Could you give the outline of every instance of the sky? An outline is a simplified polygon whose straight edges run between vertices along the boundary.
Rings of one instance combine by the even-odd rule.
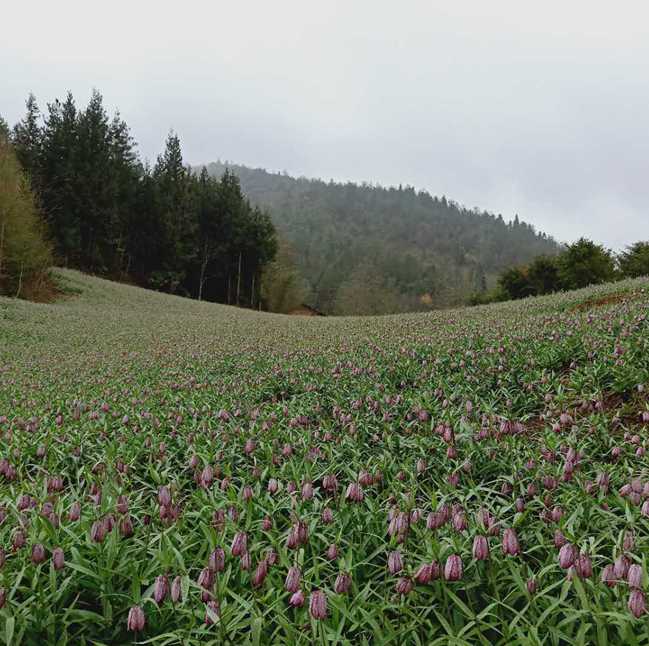
[[[93,88],[100,89],[110,113],[118,107],[139,145],[141,155],[154,161],[172,127],[180,136],[186,162],[197,165],[219,159],[310,177],[378,183],[385,185],[409,184],[463,204],[523,220],[567,243],[583,235],[616,250],[649,236],[649,8],[647,1],[547,0],[542,3],[517,0],[427,0],[310,0],[164,1],[32,0],[3,5],[0,47],[0,113],[11,125],[23,116],[26,94],[33,91],[42,107],[71,90],[80,106],[86,103]]]

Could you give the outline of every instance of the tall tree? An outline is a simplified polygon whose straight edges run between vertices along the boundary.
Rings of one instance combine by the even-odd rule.
[[[23,119],[14,127],[13,136],[13,142],[16,156],[23,170],[28,174],[37,189],[38,164],[41,142],[42,132],[40,123],[41,115],[34,93],[30,93],[26,102],[26,113]]]
[[[21,297],[27,287],[44,276],[51,262],[50,250],[45,238],[45,230],[26,176],[22,171],[11,146],[6,139],[0,138],[0,293]]]
[[[81,238],[81,219],[83,215],[83,206],[77,195],[84,178],[79,176],[76,166],[78,147],[77,110],[73,96],[69,91],[63,104],[58,99],[48,105],[48,113],[45,119],[39,163],[40,170],[41,198],[50,229],[55,236],[57,256],[63,264],[76,264],[80,261]]]

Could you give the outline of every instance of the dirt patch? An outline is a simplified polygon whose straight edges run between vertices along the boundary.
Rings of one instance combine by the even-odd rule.
[[[622,301],[629,296],[629,292],[615,292],[599,298],[592,297],[571,307],[569,311],[586,311],[595,308],[617,303]]]
[[[19,295],[21,299],[39,303],[51,303],[62,299],[69,296],[61,287],[53,276],[48,275],[39,276],[23,283]]]

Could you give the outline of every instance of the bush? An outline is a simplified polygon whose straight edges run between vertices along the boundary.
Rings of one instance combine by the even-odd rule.
[[[585,287],[592,284],[598,284],[610,281],[615,278],[615,266],[614,259],[610,251],[585,238],[580,238],[578,241],[568,246],[566,250],[558,257],[558,271],[561,287],[565,289],[575,289]]]
[[[23,295],[25,287],[44,278],[52,261],[50,246],[45,240],[44,227],[28,182],[22,171],[13,151],[6,138],[0,136],[0,293],[15,296]]]
[[[628,247],[626,251],[620,254],[618,260],[621,271],[624,277],[634,278],[649,274],[649,241],[640,241]]]
[[[499,287],[512,299],[518,299],[535,294],[534,288],[530,281],[527,268],[525,267],[512,267],[504,272],[500,277],[498,281]]]
[[[557,257],[539,256],[528,266],[528,280],[533,289],[535,294],[539,295],[552,293],[559,290],[560,286],[558,261]]]

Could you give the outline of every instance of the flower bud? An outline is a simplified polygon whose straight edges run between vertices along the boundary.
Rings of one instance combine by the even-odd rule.
[[[456,554],[451,554],[446,561],[444,569],[444,578],[448,581],[457,581],[461,579],[463,575],[463,565],[460,556]]]
[[[35,564],[39,564],[43,562],[46,558],[45,549],[42,544],[39,543],[32,546],[31,560]]]
[[[635,618],[640,618],[646,611],[646,605],[645,596],[643,592],[638,588],[634,588],[631,592],[629,597],[628,604],[629,609]]]
[[[52,559],[55,570],[61,570],[65,565],[65,557],[63,549],[60,547],[56,547],[52,553]]]
[[[222,572],[225,568],[225,551],[221,547],[217,547],[216,549],[211,552],[208,558],[208,566],[211,572]]]
[[[253,575],[251,580],[252,586],[256,588],[262,585],[268,573],[268,564],[266,560],[262,559],[259,563]]]
[[[577,552],[575,547],[570,543],[565,543],[561,548],[559,552],[558,558],[559,564],[562,569],[569,569],[574,563],[577,557]]]
[[[398,580],[395,586],[395,590],[398,594],[403,595],[408,595],[412,591],[413,585],[412,580],[408,577],[402,577],[398,579]]]
[[[310,598],[309,609],[310,613],[313,618],[319,620],[327,618],[327,602],[325,593],[320,590],[314,590],[311,594]]]
[[[424,585],[430,583],[433,578],[433,568],[432,564],[422,564],[417,570],[414,575],[414,579],[417,584]]]
[[[231,548],[231,554],[234,556],[242,556],[247,550],[247,534],[244,532],[238,532],[235,536],[232,543]]]
[[[337,594],[344,594],[348,592],[351,586],[352,580],[350,574],[341,572],[337,577],[334,585],[334,589]]]
[[[140,606],[133,606],[129,611],[127,621],[127,630],[134,632],[139,632],[143,630],[146,622],[144,612]]]
[[[603,569],[601,575],[601,581],[609,587],[615,587],[617,580],[614,570],[614,566],[611,564],[607,564]]]
[[[635,588],[642,588],[643,574],[642,567],[637,564],[633,564],[629,566],[627,574],[627,581],[630,587]]]
[[[505,555],[509,555],[516,556],[520,553],[520,548],[518,539],[515,531],[513,528],[509,528],[504,531],[503,537],[502,550]]]
[[[165,599],[168,593],[169,589],[169,585],[167,577],[163,575],[159,575],[155,580],[154,584],[153,593],[153,598],[156,604],[160,605]]]
[[[305,596],[302,590],[298,590],[290,596],[289,604],[294,607],[302,607],[305,601]]]
[[[285,581],[285,589],[291,593],[295,593],[299,589],[300,585],[301,573],[299,567],[293,566],[289,568]]]
[[[593,575],[592,563],[590,557],[584,553],[580,553],[575,562],[575,568],[576,572],[580,578],[589,578]]]
[[[182,580],[180,576],[176,576],[171,584],[171,588],[170,595],[172,603],[177,603],[181,600],[182,594]]]
[[[403,569],[403,563],[401,555],[399,551],[394,551],[389,554],[388,559],[388,569],[391,574],[396,574]]]
[[[473,543],[473,555],[474,559],[479,560],[488,560],[489,556],[489,546],[488,541],[486,537],[482,535],[475,535]]]

